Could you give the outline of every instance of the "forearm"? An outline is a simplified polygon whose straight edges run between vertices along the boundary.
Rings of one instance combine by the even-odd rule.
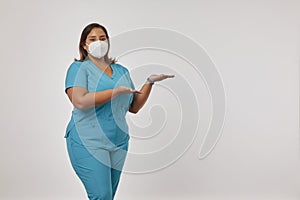
[[[150,94],[152,87],[152,85],[147,82],[142,86],[142,87],[140,91],[144,92],[141,94],[137,94],[135,95],[132,103],[129,110],[131,112],[136,113],[143,107],[147,100]]]
[[[95,92],[92,92],[84,94],[81,99],[81,109],[85,109],[90,108],[92,107],[101,105],[111,100],[117,96],[119,95],[116,89],[109,89],[107,90]]]

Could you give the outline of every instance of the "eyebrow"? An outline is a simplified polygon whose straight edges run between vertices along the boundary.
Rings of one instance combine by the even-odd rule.
[[[94,38],[98,36],[96,36],[89,36],[89,38]],[[106,37],[106,35],[102,35],[99,37]]]

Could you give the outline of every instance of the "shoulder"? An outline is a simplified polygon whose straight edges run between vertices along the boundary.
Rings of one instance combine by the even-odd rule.
[[[77,61],[73,61],[69,66],[69,68],[67,69],[72,70],[78,70],[80,67],[82,63],[83,62]]]
[[[123,65],[119,63],[115,63],[114,66],[118,69],[125,73],[129,73],[128,69]]]
[[[78,68],[84,65],[85,65],[86,61],[73,61],[70,65],[70,67],[77,67]]]
[[[81,70],[83,69],[82,65],[83,67],[82,63],[84,62],[77,61],[73,61],[69,66],[67,70],[67,78],[78,76],[77,75],[80,71],[80,73],[84,73],[85,70]]]
[[[85,62],[77,61],[73,61],[69,66],[68,71],[77,71],[81,70],[85,68],[84,65],[85,67]]]

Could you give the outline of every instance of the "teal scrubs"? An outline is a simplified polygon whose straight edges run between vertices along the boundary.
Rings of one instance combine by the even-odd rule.
[[[109,101],[101,105],[81,110],[73,106],[72,115],[67,127],[64,138],[66,138],[69,157],[73,168],[84,185],[88,195],[89,199],[99,199],[112,200],[117,188],[117,187],[127,152],[129,138],[130,140],[129,129],[125,117],[130,105],[133,100],[134,94],[122,94]],[[120,86],[125,86],[134,89],[136,89],[131,79],[128,69],[120,64],[110,64],[113,71],[112,77],[110,77],[99,69],[91,60],[87,59],[82,62],[78,61],[73,62],[68,68],[65,83],[65,89],[75,86],[86,88],[90,92],[96,92],[104,90],[116,88]]]
[[[78,109],[74,106],[71,118],[66,131],[65,138],[68,137],[69,132],[75,125],[79,130],[79,134],[85,145],[95,149],[99,147],[111,150],[114,148],[127,142],[130,138],[128,131],[128,127],[125,116],[133,99],[134,94],[122,94],[107,102],[102,105],[82,110]],[[111,78],[103,72],[91,61],[88,59],[83,62],[76,61],[72,63],[67,72],[65,84],[65,89],[75,86],[79,86],[85,88],[90,92],[94,92],[116,88],[120,86],[124,86],[135,89],[134,85],[130,77],[128,69],[119,64],[111,64],[113,74]]]

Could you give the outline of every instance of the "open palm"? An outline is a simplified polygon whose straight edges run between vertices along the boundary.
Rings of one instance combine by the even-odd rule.
[[[158,74],[153,74],[149,76],[150,79],[155,82],[163,80],[168,78],[172,78],[176,75],[168,75],[164,74],[156,75]]]

